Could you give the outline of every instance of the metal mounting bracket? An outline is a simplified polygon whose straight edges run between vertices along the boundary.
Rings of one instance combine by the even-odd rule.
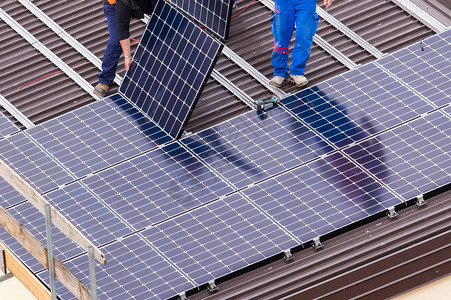
[[[216,285],[214,280],[210,280],[209,282],[208,280],[208,291],[211,293],[217,290],[218,289],[217,285]]]
[[[179,296],[179,300],[188,300],[187,296],[186,296],[185,292],[181,292],[183,293],[179,293],[178,296]]]
[[[393,218],[397,217],[398,215],[399,214],[395,211],[395,207],[393,206],[388,208],[388,214],[387,212],[388,217],[392,219]]]
[[[287,263],[288,262],[294,259],[294,255],[292,254],[290,249],[285,250],[283,251],[284,255],[284,259]]]
[[[427,204],[428,203],[424,200],[424,196],[423,195],[419,195],[418,197],[417,195],[417,203],[416,201],[417,206],[421,207]]]
[[[313,237],[313,246],[315,250],[317,250],[323,247],[323,244],[321,242],[319,237],[315,237],[314,239]]]

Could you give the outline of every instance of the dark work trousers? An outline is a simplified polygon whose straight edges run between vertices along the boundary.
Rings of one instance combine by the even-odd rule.
[[[104,4],[103,5],[104,14],[106,18],[107,22],[109,35],[109,39],[105,50],[102,62],[102,71],[98,75],[99,83],[104,84],[111,86],[114,80],[116,73],[117,65],[122,51],[119,40],[118,35],[117,23],[116,10],[114,5]]]

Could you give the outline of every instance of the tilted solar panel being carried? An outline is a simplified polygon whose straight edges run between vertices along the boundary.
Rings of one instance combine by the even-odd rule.
[[[368,137],[412,119],[422,114],[433,110],[434,106],[413,92],[374,63],[363,66],[330,79],[281,100],[284,105],[292,112],[298,116],[301,121],[307,123],[320,134],[337,147],[340,148]]]
[[[411,88],[438,107],[451,103],[451,39],[451,29],[428,38],[396,52],[391,55],[378,60],[377,63],[404,82]]]
[[[193,110],[204,86],[212,70],[218,54],[223,46],[164,1],[158,1],[153,13],[136,51],[130,68],[119,89],[129,100],[135,104],[156,123],[175,139],[180,137]]]
[[[402,196],[404,200],[409,200],[451,183],[451,117],[439,110],[381,134],[375,138],[370,139],[346,149],[346,153],[385,184]],[[375,148],[378,143],[380,149]]]
[[[11,134],[19,131],[19,128],[4,115],[0,112],[0,139]]]
[[[27,133],[60,163],[73,173],[75,177],[79,178],[100,170],[152,149],[173,139],[119,94],[108,97],[46,122],[28,130]]]
[[[233,0],[171,0],[171,2],[177,6],[200,23],[223,39],[227,40],[229,32],[233,2]]]

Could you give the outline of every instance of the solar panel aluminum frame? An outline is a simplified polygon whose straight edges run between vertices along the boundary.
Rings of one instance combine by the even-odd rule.
[[[183,7],[177,3],[182,2],[186,5],[186,2],[195,2],[194,6],[201,1],[195,0],[174,0],[170,2],[185,14],[192,18],[202,26],[205,29],[209,32],[225,41],[227,41],[229,37],[231,20],[232,19],[233,7],[235,1],[231,0],[218,0],[221,2],[228,2],[227,9],[228,9],[226,19],[224,19],[225,23],[225,28],[223,34],[219,32],[215,31],[215,29],[210,27],[205,21],[197,17],[193,14],[188,11],[185,11]],[[206,0],[209,2],[217,2],[219,1]],[[200,4],[197,5],[200,6]],[[196,8],[193,9],[196,10]]]

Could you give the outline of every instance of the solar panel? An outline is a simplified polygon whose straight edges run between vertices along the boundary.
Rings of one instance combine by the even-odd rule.
[[[74,180],[75,179],[71,176],[60,166],[45,152],[37,145],[23,132],[22,132],[9,137],[9,138],[0,140],[0,158],[23,178],[33,187],[39,192],[43,193]]]
[[[418,43],[418,42],[391,55],[378,60],[379,64],[407,84],[413,90],[427,99],[438,107],[451,103],[451,63],[451,30],[449,30],[433,36]]]
[[[4,115],[1,112],[0,115],[0,139],[11,134],[19,131],[19,128]]]
[[[0,178],[0,206],[6,209],[12,206],[20,203],[26,201],[24,197],[21,196],[19,192],[15,190],[12,186],[1,177]]]
[[[172,143],[160,149],[155,150],[115,166],[83,180],[86,185],[92,190],[97,197],[109,205],[113,210],[130,224],[135,230],[139,230],[202,204],[206,203],[233,191],[226,183],[177,143]]]
[[[229,0],[174,0],[170,1],[177,6],[204,26],[220,37],[226,40],[228,39],[233,1]]]
[[[250,199],[290,232],[305,243],[316,237],[322,236],[378,213],[394,205],[402,203],[402,201],[386,188],[340,153],[337,152],[278,176],[267,180],[243,191]]]
[[[344,151],[361,165],[372,173],[385,184],[398,193],[406,201],[451,183],[451,118],[440,111],[438,111],[398,127],[352,147]],[[379,144],[381,149],[375,149],[374,144]]]
[[[182,140],[193,152],[201,158],[212,168],[222,175],[238,189],[285,171],[334,150],[331,146],[297,119],[281,108],[277,108],[258,114],[251,112],[244,114],[196,134]]]
[[[186,290],[192,289],[194,286],[184,275],[165,259],[137,234],[135,234],[101,248],[102,252],[108,257],[108,263],[104,266],[96,262],[95,271],[97,282],[97,291],[99,299],[167,299],[180,293]],[[65,262],[65,266],[68,268],[89,287],[89,268],[87,255]],[[65,289],[62,285],[58,285],[57,290],[57,294],[63,299],[72,299],[73,295]],[[41,272],[38,276],[48,283],[48,272]]]
[[[172,140],[169,136],[119,94],[115,94],[110,97],[101,100],[46,122],[26,131],[29,135],[57,160],[69,170],[78,178],[85,176],[91,173],[155,148],[159,145]]]
[[[97,247],[110,242],[125,235],[129,234],[133,231],[111,211],[110,208],[93,196],[93,194],[84,186],[77,182],[65,187],[54,191],[46,195],[46,197],[50,203],[86,237]]]
[[[240,194],[235,194],[201,207],[141,232],[143,236],[171,261],[199,285],[233,272],[300,244],[284,231],[274,222],[260,211]]]
[[[21,224],[26,228],[42,243],[46,246],[46,228],[44,215],[40,212],[29,202],[25,202],[9,209],[8,212]],[[52,235],[54,254],[56,256],[61,260],[68,259],[83,253],[83,249],[64,235],[59,229],[52,225]],[[44,266],[41,264],[7,232],[1,227],[0,234],[0,239],[13,253],[19,257],[24,264],[34,272],[44,269]]]
[[[371,63],[335,77],[308,89],[303,90],[282,100],[286,107],[337,147],[340,148],[402,123],[434,109],[433,106],[393,78],[389,76],[379,67]]]
[[[79,183],[73,183],[65,187],[55,190],[45,195],[45,198],[68,220],[85,236],[97,247],[115,240],[132,232],[128,226],[106,206],[92,195],[88,190]],[[37,238],[45,245],[46,243],[46,234],[45,219],[44,215],[40,212],[29,202],[25,202],[7,210]],[[55,226],[52,233],[55,250],[55,254],[62,260],[68,259],[83,253],[83,250],[58,230]],[[44,267],[30,257],[22,258],[33,271],[41,270]],[[7,245],[11,244],[11,248],[20,250],[21,246],[13,242],[14,239],[8,235],[0,235],[0,239]]]
[[[170,135],[175,138],[180,137],[193,110],[205,83],[209,76],[222,46],[198,27],[164,1],[159,1],[156,6],[136,51],[130,68],[119,89],[130,101],[134,103]]]

